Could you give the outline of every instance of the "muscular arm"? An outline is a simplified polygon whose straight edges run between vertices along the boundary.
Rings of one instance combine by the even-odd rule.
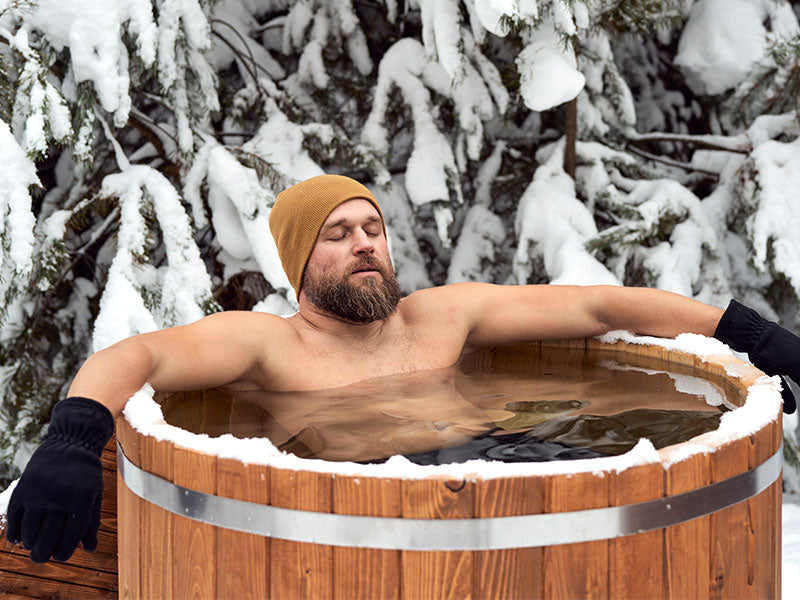
[[[672,337],[684,332],[698,333],[709,336],[713,334],[723,311],[681,295],[654,289],[611,286],[570,286],[548,285],[502,286],[486,284],[469,283],[452,286],[454,296],[466,299],[463,310],[468,323],[467,350],[484,346],[547,339],[567,339],[598,335],[616,329],[626,329],[641,334],[663,337]]]
[[[274,337],[282,335],[278,317],[248,312],[231,312],[212,315],[189,325],[171,328],[131,337],[92,355],[79,370],[69,390],[69,395],[92,398],[105,405],[116,418],[129,398],[147,381],[157,391],[172,391],[206,388],[239,380],[264,377],[265,353],[275,343]]]

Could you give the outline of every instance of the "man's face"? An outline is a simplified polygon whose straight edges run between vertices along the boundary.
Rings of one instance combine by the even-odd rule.
[[[331,212],[322,227],[306,267],[301,290],[318,308],[349,321],[364,323],[385,319],[395,311],[400,298],[400,292],[392,266],[380,216],[374,206],[367,200],[358,199],[344,202]]]

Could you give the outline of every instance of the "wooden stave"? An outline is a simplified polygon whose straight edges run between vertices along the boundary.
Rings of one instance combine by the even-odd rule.
[[[623,538],[558,546],[493,551],[421,552],[354,549],[263,539],[272,562],[267,574],[250,579],[240,578],[238,591],[221,585],[218,574],[213,585],[201,589],[217,597],[264,587],[267,580],[270,594],[257,597],[325,597],[360,596],[401,598],[438,597],[643,597],[686,597],[686,594],[734,597],[774,597],[779,591],[780,534],[779,530],[780,486],[779,480],[752,500],[691,522]],[[710,454],[695,454],[664,469],[661,464],[641,465],[617,474],[619,482],[591,473],[454,481],[432,478],[418,480],[340,476],[258,466],[268,485],[249,480],[250,489],[260,489],[276,506],[341,514],[363,514],[425,518],[457,518],[529,514],[553,512],[618,505],[663,497],[742,472],[774,453],[780,445],[779,416],[765,428],[749,437],[723,444]],[[524,360],[526,353],[543,348],[570,348],[580,352],[600,350],[632,355],[686,365],[707,376],[722,377],[728,357],[701,358],[655,346],[609,345],[590,339],[526,344],[527,352],[515,353],[515,348],[489,351],[488,364],[510,354]],[[754,519],[771,530],[771,538],[760,538],[758,549],[770,555],[765,567],[760,561],[749,561],[746,577],[718,577],[719,565],[729,562],[722,549],[755,556],[754,535],[743,538],[737,525]],[[347,497],[360,497],[355,488],[368,483],[400,492],[400,502],[387,500],[358,513]],[[217,473],[225,459],[213,457],[213,467],[202,453],[160,442],[172,455]],[[504,487],[524,490],[527,508],[497,501]],[[752,367],[733,384],[742,400],[751,384],[764,374]],[[699,535],[698,556],[689,559],[699,566],[687,575],[684,542]],[[174,482],[199,490],[235,498],[231,491],[203,487],[187,479]],[[128,452],[129,435],[121,435],[121,443],[130,460],[142,467]],[[615,563],[636,564],[626,572],[616,570]],[[219,551],[205,553],[209,561],[218,558]],[[173,568],[192,569],[174,559]],[[134,431],[121,419],[117,426]],[[189,520],[171,514],[173,522]],[[173,571],[173,580],[187,578]],[[200,526],[198,536],[210,537]],[[120,546],[120,573],[124,563]],[[225,540],[218,531],[214,541]],[[366,564],[373,569],[365,578]],[[676,451],[672,446],[661,455]],[[661,553],[675,547],[676,553]],[[692,480],[683,482],[681,473]],[[133,447],[137,455],[141,442]],[[315,494],[302,493],[315,488]]]

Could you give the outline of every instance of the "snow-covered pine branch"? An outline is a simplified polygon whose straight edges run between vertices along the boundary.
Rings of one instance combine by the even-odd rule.
[[[32,268],[35,217],[31,211],[31,198],[28,186],[39,186],[40,182],[34,165],[13,137],[7,124],[0,120],[0,329],[6,318],[6,310],[17,295],[27,286]]]
[[[517,248],[513,265],[514,274],[518,283],[545,281],[553,283],[578,285],[595,284],[619,285],[620,281],[599,261],[587,251],[586,246],[598,233],[592,214],[583,203],[576,198],[575,183],[562,169],[564,143],[563,139],[542,152],[543,163],[536,171],[530,184],[522,195],[516,220]],[[541,266],[544,272],[536,272],[537,264]]]
[[[195,321],[214,309],[210,279],[193,238],[188,217],[173,186],[157,171],[144,165],[133,165],[119,173],[109,175],[104,179],[100,194],[118,198],[120,209],[116,252],[111,264],[94,331],[94,350],[98,351],[131,335]],[[158,222],[167,265],[153,265],[149,259],[148,239],[155,235],[147,225],[148,220]]]
[[[24,463],[24,440],[35,440],[50,408],[90,351],[131,333],[195,319],[216,307],[290,313],[294,299],[268,234],[267,219],[274,197],[285,185],[324,172],[351,174],[371,187],[387,215],[390,248],[403,291],[464,279],[511,283],[621,283],[664,287],[721,305],[731,293],[791,328],[798,326],[798,263],[793,244],[799,126],[790,100],[797,83],[797,6],[771,0],[432,0],[116,0],[0,0],[0,204],[3,208],[0,286],[7,316],[0,324],[0,428],[1,478],[12,474],[11,458]],[[576,136],[574,179],[561,168],[565,133]],[[566,102],[577,109],[576,127],[567,129]]]

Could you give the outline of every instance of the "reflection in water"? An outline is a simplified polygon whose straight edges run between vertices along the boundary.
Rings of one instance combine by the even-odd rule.
[[[564,400],[552,401],[540,400],[538,401],[518,401],[508,402],[505,407],[506,411],[514,414],[507,419],[495,423],[497,426],[505,430],[527,429],[554,418],[560,414],[573,412],[589,405],[589,401],[573,400]]]
[[[433,464],[456,463],[478,458],[508,462],[537,462],[596,457],[621,454],[631,450],[642,436],[648,438],[657,449],[689,439],[718,427],[722,412],[636,409],[611,416],[581,415],[555,419],[524,431],[511,434],[497,430],[485,434],[461,445],[408,455],[410,461],[420,464]]]
[[[277,447],[302,457],[341,461],[379,462],[399,453],[420,464],[437,464],[481,458],[510,462],[572,459],[625,453],[642,437],[648,437],[657,449],[717,428],[724,405],[724,392],[712,383],[694,378],[703,385],[687,386],[687,376],[650,369],[622,368],[614,362],[567,359],[567,355],[552,352],[508,368],[484,369],[466,362],[450,368],[371,379],[348,387],[318,391],[296,392],[220,389],[174,394],[161,399],[166,422],[199,433],[214,435],[229,433],[239,437],[268,437]],[[677,391],[681,389],[705,390],[702,394]]]

